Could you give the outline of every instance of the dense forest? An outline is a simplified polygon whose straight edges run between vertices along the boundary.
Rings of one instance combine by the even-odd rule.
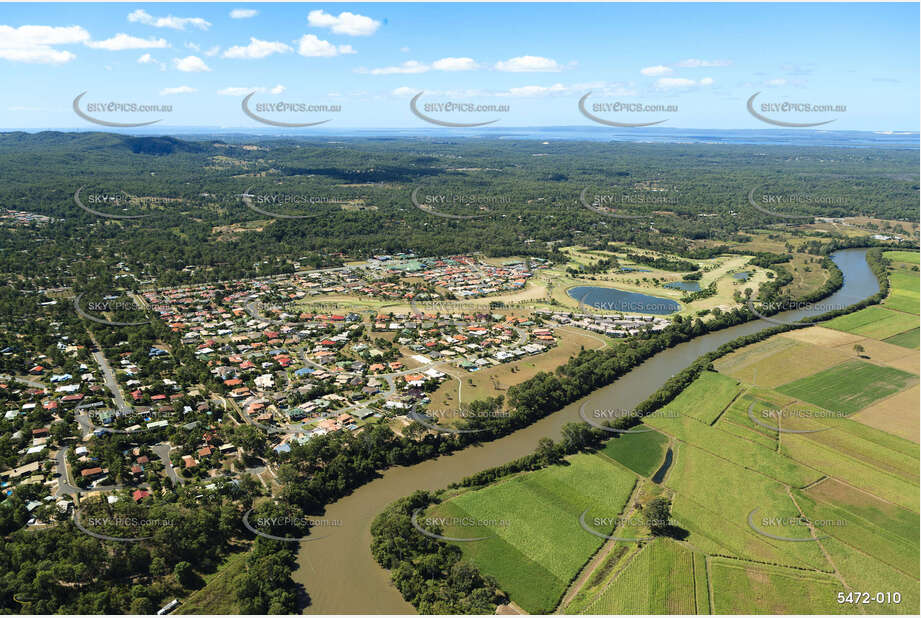
[[[50,224],[0,228],[0,273],[17,285],[26,285],[21,275],[29,272],[31,286],[56,287],[111,271],[136,287],[154,280],[161,284],[245,277],[340,264],[343,259],[408,251],[428,256],[479,251],[492,256],[522,255],[553,256],[557,246],[619,242],[690,256],[690,241],[704,239],[733,243],[745,240],[744,230],[788,223],[750,205],[750,191],[800,197],[772,207],[779,213],[831,217],[865,215],[917,223],[918,155],[912,151],[729,145],[698,145],[438,139],[251,140],[244,144],[88,133],[44,133],[0,134],[0,168],[5,170],[0,207],[54,217]],[[582,190],[593,199],[638,219],[620,219],[583,207]],[[675,263],[675,270],[688,270],[687,264]]]

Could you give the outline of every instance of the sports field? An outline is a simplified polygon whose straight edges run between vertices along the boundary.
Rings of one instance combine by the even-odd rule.
[[[462,493],[433,509],[437,516],[466,518],[490,524],[481,526],[445,526],[443,534],[450,537],[470,538],[486,536],[486,541],[457,542],[466,557],[485,574],[493,576],[516,603],[531,613],[548,613],[554,609],[570,582],[604,540],[584,530],[579,523],[580,516],[587,508],[586,523],[603,534],[610,534],[614,525],[594,525],[595,518],[608,518],[612,521],[620,516],[636,482],[634,474],[604,457],[583,454],[568,458],[568,465],[554,466],[530,473],[524,473],[483,488]]]

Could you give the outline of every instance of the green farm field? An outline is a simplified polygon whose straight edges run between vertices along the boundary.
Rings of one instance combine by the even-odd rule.
[[[609,440],[602,451],[602,453],[626,466],[638,474],[647,477],[651,476],[659,466],[665,453],[668,438],[659,432],[641,424],[635,433],[625,433]]]
[[[665,410],[675,412],[682,416],[690,417],[707,424],[712,424],[737,395],[740,389],[737,380],[715,372],[706,371],[702,373],[694,382],[666,406]],[[669,416],[664,410],[662,416]]]
[[[911,349],[918,349],[921,344],[921,328],[915,328],[885,339],[883,340],[884,342]]]
[[[586,607],[583,613],[592,614],[697,614],[696,590],[706,590],[706,573],[701,573],[704,583],[703,587],[695,585],[696,574],[694,555],[691,551],[673,541],[666,539],[658,539],[645,546],[592,603]]]
[[[917,376],[896,369],[881,366],[857,360],[851,360],[808,377],[797,380],[776,389],[780,392],[831,411],[849,414],[859,411],[876,401],[900,391],[916,380]]]
[[[587,532],[579,524],[579,515],[588,508],[587,522],[594,517],[616,518],[620,516],[636,482],[635,476],[618,464],[596,455],[577,455],[568,459],[568,465],[554,466],[534,472],[521,474],[487,487],[462,493],[436,507],[437,516],[471,517],[481,521],[505,521],[508,525],[487,528],[446,526],[443,535],[465,538],[488,536],[487,540],[458,543],[467,559],[474,563],[485,574],[493,576],[514,601],[531,613],[549,613],[555,608],[570,582],[604,540]],[[604,535],[612,530],[599,530]]]
[[[921,299],[919,295],[919,276],[918,272],[890,270],[889,274],[890,284],[890,292],[888,297],[883,301],[883,305],[888,308],[916,315],[919,313],[919,303]]]
[[[853,313],[835,318],[824,324],[825,327],[837,330],[880,340],[885,339],[919,326],[917,316],[902,312],[887,309],[883,307],[874,305]]]
[[[919,264],[919,258],[921,258],[921,253],[914,251],[883,251],[883,256],[893,262],[912,264]]]
[[[818,574],[806,574],[792,569],[747,563],[719,558],[712,558],[710,574],[714,591],[714,601],[713,614],[739,614],[762,613],[787,614],[817,614],[860,613],[855,606],[839,606],[836,602],[836,593],[842,589],[841,583],[830,575]]]

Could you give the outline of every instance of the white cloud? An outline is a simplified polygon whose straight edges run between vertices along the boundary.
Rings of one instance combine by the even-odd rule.
[[[673,69],[663,65],[658,65],[654,66],[646,67],[640,70],[640,73],[646,76],[658,76],[669,75],[673,73]]]
[[[435,61],[432,65],[433,69],[441,71],[466,71],[478,69],[478,64],[472,59],[468,57],[448,57]]]
[[[91,48],[113,51],[136,49],[165,48],[169,47],[168,43],[164,38],[152,39],[144,39],[128,35],[124,33],[119,33],[108,39],[100,41],[87,41],[86,45]]]
[[[356,36],[366,36],[374,34],[380,26],[380,22],[369,17],[349,12],[342,12],[337,17],[320,10],[313,10],[308,15],[308,22],[310,26],[331,29],[332,33]]]
[[[137,62],[141,64],[153,64],[159,66],[160,70],[163,71],[167,69],[165,63],[159,61],[152,57],[150,53],[146,53],[138,58]]]
[[[355,71],[359,73],[369,73],[373,75],[411,74],[417,74],[424,73],[432,69],[430,66],[415,60],[411,60],[405,62],[400,65],[396,66],[383,67],[371,69],[360,68]]]
[[[217,91],[217,94],[227,96],[244,96],[254,92],[261,93],[280,94],[287,90],[285,86],[279,84],[271,88],[267,88],[262,86],[252,87],[227,87]]]
[[[400,51],[404,53],[408,53],[410,50],[411,49],[407,46],[404,46],[400,48]]]
[[[178,86],[180,87],[166,88],[162,89],[159,94],[162,96],[178,94],[187,94],[197,92],[197,89],[187,86]]]
[[[197,44],[193,42],[187,42],[183,45],[188,49],[192,49],[194,51],[200,52],[201,50],[200,46]]]
[[[547,96],[557,94],[565,94],[571,90],[559,82],[551,86],[533,86],[515,87],[510,89],[505,93],[500,94],[500,96],[523,97],[534,97]]]
[[[496,70],[508,72],[556,72],[561,70],[560,66],[555,60],[543,57],[535,56],[520,56],[496,63],[495,68]]]
[[[765,82],[765,85],[772,87],[778,87],[783,86],[787,84],[787,80],[783,78],[775,78]]]
[[[415,96],[419,91],[417,88],[415,89],[403,86],[395,89],[391,91],[391,95],[399,97],[408,97]]]
[[[233,9],[229,14],[231,18],[236,19],[245,19],[254,17],[258,14],[258,10],[248,9]]]
[[[223,54],[223,58],[250,59],[255,59],[264,58],[275,53],[285,53],[293,51],[291,47],[281,42],[265,41],[251,37],[249,46],[234,46],[227,49]]]
[[[129,14],[127,18],[129,22],[136,23],[140,23],[159,28],[169,28],[177,30],[185,30],[186,26],[191,26],[203,30],[207,30],[212,24],[202,18],[195,17],[189,18],[181,18],[170,15],[163,17],[154,17],[142,9],[137,9]]]
[[[698,68],[721,67],[730,65],[732,61],[726,60],[713,60],[691,59],[685,59],[675,64],[675,66],[682,68]]]
[[[173,63],[176,69],[183,72],[203,72],[211,70],[202,59],[196,56],[188,56],[184,58],[174,58]]]
[[[220,51],[220,46],[216,45],[207,50],[205,53],[206,56],[211,57],[216,56]]]
[[[331,57],[343,54],[353,54],[357,52],[349,45],[334,45],[327,41],[320,39],[312,34],[305,34],[298,41],[298,53],[303,56],[308,57]]]
[[[713,84],[714,80],[711,78],[703,78],[699,81],[686,78],[679,78],[665,77],[657,80],[655,84],[656,88],[666,90],[673,89],[690,88],[700,86],[708,86]]]
[[[79,26],[60,27],[27,25],[16,28],[5,25],[0,25],[0,58],[17,62],[55,64],[67,63],[77,57],[69,51],[56,49],[52,46],[82,43],[88,42],[91,38],[87,30]]]

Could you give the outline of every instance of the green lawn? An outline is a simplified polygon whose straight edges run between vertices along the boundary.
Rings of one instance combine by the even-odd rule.
[[[506,522],[506,525],[472,526],[445,526],[443,535],[466,538],[486,536],[488,540],[458,543],[465,556],[484,573],[493,576],[512,599],[530,613],[549,613],[555,608],[570,582],[603,542],[602,538],[586,532],[579,524],[579,515],[588,508],[586,523],[603,534],[609,534],[614,525],[594,525],[595,516],[614,519],[620,516],[636,482],[635,475],[601,456],[583,454],[568,458],[569,465],[552,467],[529,473],[525,473],[483,488],[463,493],[435,508],[436,516],[470,517],[483,522]]]
[[[864,408],[876,401],[900,391],[917,378],[911,374],[893,368],[880,366],[858,360],[852,360],[775,389],[780,392],[819,406],[830,411],[851,414]]]
[[[616,438],[609,440],[602,452],[613,459],[621,463],[638,474],[648,477],[655,473],[661,463],[665,453],[668,438],[662,434],[644,425],[640,425],[637,429],[646,430],[636,433],[621,434]]]
[[[826,327],[875,339],[881,340],[914,328],[918,327],[918,317],[897,311],[891,311],[878,305],[874,305],[853,313],[837,317],[825,323]]]

